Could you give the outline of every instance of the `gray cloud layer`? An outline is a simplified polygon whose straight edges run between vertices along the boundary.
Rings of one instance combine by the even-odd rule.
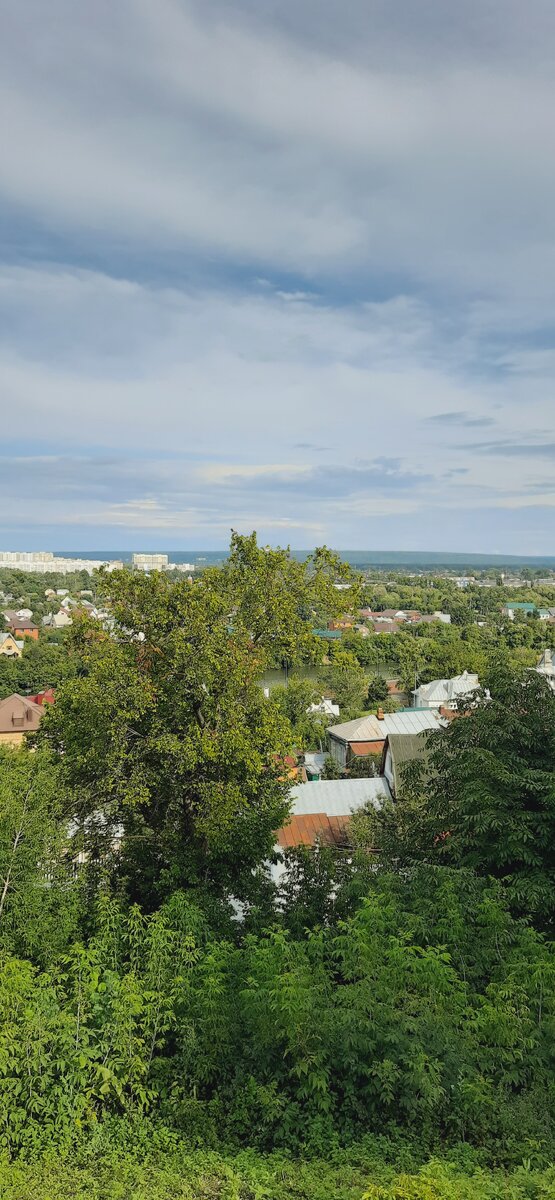
[[[547,1],[477,0],[454,9],[439,0],[323,0],[120,0],[100,0],[88,8],[67,0],[27,0],[22,6],[0,0],[3,22],[0,62],[5,121],[0,142],[0,185],[10,248],[0,266],[0,361],[5,439],[4,494],[24,491],[16,540],[37,529],[37,502],[48,529],[66,520],[93,532],[152,530],[221,543],[229,523],[260,524],[270,538],[283,527],[299,546],[316,538],[386,547],[389,539],[466,548],[480,538],[522,538],[513,549],[550,549],[555,479],[537,479],[537,459],[552,460],[555,431],[552,396],[555,355],[549,315],[555,301],[555,162],[548,152],[555,89],[549,64],[555,49],[555,10]],[[487,429],[489,441],[467,443],[471,429]],[[13,537],[12,518],[5,518],[4,539]],[[477,524],[479,506],[494,514]]]

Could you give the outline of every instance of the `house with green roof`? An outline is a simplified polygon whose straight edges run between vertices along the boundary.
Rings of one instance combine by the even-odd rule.
[[[527,617],[531,616],[535,616],[538,612],[537,606],[532,602],[507,601],[503,608],[503,612],[510,620],[514,620],[517,614],[521,614]]]

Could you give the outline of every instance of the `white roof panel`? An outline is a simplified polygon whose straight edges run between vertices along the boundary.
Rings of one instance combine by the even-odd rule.
[[[385,778],[381,776],[365,779],[324,780],[293,785],[290,793],[293,815],[308,815],[316,813],[325,813],[329,816],[349,816],[351,812],[364,807],[369,801],[378,810],[381,806],[383,800],[391,795]]]
[[[427,729],[437,728],[443,724],[438,714],[432,710],[424,709],[415,709],[404,712],[385,714],[383,718],[379,718],[372,714],[349,722],[329,727],[328,733],[344,741],[377,741],[384,740],[389,733],[417,733]]]

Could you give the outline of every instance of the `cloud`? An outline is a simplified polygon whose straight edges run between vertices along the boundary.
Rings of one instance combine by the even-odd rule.
[[[473,0],[449,13],[442,0],[351,0],[347,22],[342,0],[285,0],[277,6],[246,0],[100,0],[88,12],[68,0],[7,6],[0,49],[1,94],[9,119],[0,138],[5,255],[0,261],[0,368],[4,406],[4,540],[67,526],[105,537],[139,536],[141,528],[223,544],[230,524],[291,531],[299,546],[322,534],[337,543],[470,546],[475,538],[510,538],[515,507],[539,489],[538,464],[553,458],[553,308],[555,300],[555,164],[547,153],[555,88],[550,68],[555,42],[555,13],[548,1]],[[523,546],[552,543],[548,479],[533,512],[539,528],[514,525]],[[469,431],[482,429],[490,439],[468,443]],[[17,494],[15,518],[6,508]]]
[[[330,450],[330,446],[323,446],[310,442],[298,442],[294,444],[294,449],[304,450],[316,452],[320,453],[325,452]]]
[[[3,95],[10,114],[3,150],[3,199],[61,238],[86,232],[94,247],[116,252],[210,255],[303,276],[385,273],[448,288],[451,294],[470,288],[501,299],[514,290],[532,300],[552,293],[555,168],[544,148],[549,142],[553,84],[548,72],[537,67],[555,41],[552,16],[540,0],[532,0],[526,30],[515,12],[507,23],[505,3],[488,4],[488,18],[459,19],[448,30],[441,0],[427,4],[426,19],[419,23],[405,4],[403,21],[393,20],[390,5],[372,4],[372,18],[357,4],[358,19],[341,20],[337,4],[327,5],[325,17],[305,0],[288,8],[287,20],[236,2],[192,4],[189,0],[99,0],[89,18],[69,0],[31,1],[10,11],[2,41]],[[289,297],[311,291],[297,282],[282,289]],[[528,30],[537,20],[537,40]]]
[[[464,449],[482,454],[503,457],[530,458],[549,458],[555,462],[555,442],[514,442],[501,440],[497,442],[467,443]]]
[[[451,411],[430,415],[427,419],[428,421],[439,425],[448,426],[473,427],[480,427],[494,425],[495,422],[493,418],[485,416],[474,416],[470,413],[458,411],[458,412]]]
[[[288,304],[271,288],[148,285],[87,270],[50,266],[0,268],[0,367],[9,413],[25,412],[25,437],[13,422],[4,426],[5,444],[0,486],[6,520],[4,536],[21,541],[20,529],[52,527],[66,520],[70,528],[103,529],[101,544],[112,529],[177,531],[222,545],[230,527],[260,527],[271,540],[279,529],[291,528],[297,545],[309,544],[318,529],[324,539],[364,546],[377,535],[368,518],[384,518],[379,536],[387,537],[387,523],[412,513],[415,522],[433,521],[428,514],[463,512],[470,528],[476,524],[469,514],[492,496],[529,495],[528,461],[522,455],[522,472],[507,468],[500,446],[511,438],[511,445],[527,447],[531,412],[537,425],[551,421],[543,378],[528,386],[527,409],[519,403],[521,380],[504,385],[504,438],[479,444],[469,459],[468,444],[453,439],[474,423],[491,422],[489,414],[499,403],[499,384],[467,373],[468,335],[445,337],[428,304],[401,296],[380,302],[324,303],[319,296]],[[6,514],[14,493],[20,498],[15,518]]]

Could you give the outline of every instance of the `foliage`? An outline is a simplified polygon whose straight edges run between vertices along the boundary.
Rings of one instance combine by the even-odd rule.
[[[321,700],[321,695],[312,681],[291,674],[285,687],[276,687],[272,693],[272,700],[279,710],[286,718],[290,725],[298,749],[310,749],[320,744],[325,737],[325,730],[330,721],[324,715],[309,713],[308,709]]]
[[[219,1139],[267,1148],[356,1139],[361,1130],[404,1127],[427,1142],[435,1131],[473,1142],[502,1140],[517,1121],[522,1134],[552,1136],[549,1118],[555,1008],[555,969],[552,951],[528,928],[510,918],[497,891],[448,872],[423,873],[404,883],[397,876],[368,877],[363,904],[298,937],[281,928],[247,936],[242,945],[213,937],[202,915],[180,895],[147,918],[134,906],[126,917],[108,897],[100,901],[95,936],[70,948],[57,970],[35,970],[30,963],[5,955],[0,972],[0,1145],[23,1150],[118,1114],[131,1119],[152,1112],[186,1132],[217,1130]]]
[[[14,669],[22,689],[55,682],[59,693],[33,744],[0,750],[0,1162],[0,1194],[10,1197],[204,1197],[402,1200],[449,1200],[456,1196],[533,1200],[554,1194],[555,1180],[546,1166],[555,1151],[555,947],[551,941],[554,907],[555,697],[531,667],[546,633],[537,619],[509,622],[501,615],[502,587],[457,589],[451,580],[383,577],[366,583],[366,601],[375,606],[451,612],[452,626],[434,622],[379,636],[348,631],[322,664],[323,644],[311,631],[360,603],[357,581],[349,593],[334,586],[350,573],[327,549],[303,563],[234,534],[229,560],[191,584],[182,578],[117,571],[93,582],[110,616],[103,624],[79,616],[69,633],[28,646],[20,663],[0,664],[0,687]],[[388,663],[405,685],[474,668],[486,687],[432,742],[430,761],[407,767],[403,800],[353,814],[349,845],[287,851],[278,884],[267,868],[274,855],[274,830],[288,817],[288,753],[319,744],[325,722],[306,713],[321,690],[292,672],[288,687],[265,696],[260,682],[269,665],[320,662],[322,685],[340,702],[342,719],[387,700],[381,673]],[[11,575],[12,592],[25,585],[34,611],[45,583]],[[380,765],[372,756],[351,763],[349,774],[373,775]],[[525,598],[543,595],[533,579]],[[341,774],[328,758],[325,777]]]
[[[382,755],[378,753],[361,756],[352,756],[349,765],[347,774],[351,778],[368,778],[378,776],[380,772],[382,759]]]
[[[364,707],[368,690],[368,684],[367,675],[351,652],[334,646],[331,651],[329,664],[321,668],[319,674],[319,680],[324,688],[331,693],[333,698],[340,708],[342,721],[347,720],[358,715]]]
[[[368,706],[371,707],[381,704],[388,699],[389,694],[387,684],[383,677],[378,675],[374,675],[368,680],[367,701]]]
[[[0,747],[0,947],[35,957],[41,960],[60,952],[75,929],[77,902],[68,881],[68,864],[64,857],[66,842],[63,834],[57,770],[49,752],[31,753],[25,748]]]
[[[331,754],[326,754],[321,775],[322,780],[330,780],[342,778],[345,773],[337,761]]]
[[[430,737],[430,765],[415,765],[409,783],[409,802],[398,806],[392,822],[390,813],[385,813],[383,845],[388,845],[393,858],[436,860],[470,868],[503,881],[514,911],[532,915],[539,927],[552,928],[555,911],[555,694],[536,672],[513,673],[502,670],[489,676],[490,693],[478,695],[469,712],[467,702],[460,702],[466,714],[452,721],[446,729]]]
[[[59,754],[62,776],[80,815],[90,821],[81,826],[81,837],[96,833],[90,815],[102,816],[101,832],[117,831],[123,842],[118,877],[130,897],[152,908],[177,888],[201,889],[219,897],[250,898],[255,867],[272,855],[274,836],[287,814],[287,782],[282,759],[295,747],[295,733],[282,709],[266,699],[258,681],[272,657],[294,657],[315,640],[311,632],[314,606],[340,604],[333,580],[349,571],[324,549],[303,564],[291,559],[287,552],[260,549],[253,538],[233,537],[230,557],[222,568],[209,569],[197,583],[120,571],[105,580],[105,599],[111,606],[113,633],[88,620],[77,620],[69,641],[82,666],[80,675],[66,683],[41,725],[40,740]],[[94,837],[88,848],[99,855]]]
[[[34,694],[48,687],[56,688],[63,682],[74,677],[79,671],[79,662],[75,654],[70,648],[66,634],[58,631],[53,637],[42,630],[40,640],[26,639],[21,658],[10,658],[0,655],[0,699],[15,692],[26,695]]]
[[[422,1162],[422,1154],[415,1148],[383,1139],[367,1140],[344,1153],[336,1151],[331,1157],[292,1158],[285,1154],[262,1155],[252,1152],[229,1152],[184,1147],[170,1130],[144,1123],[97,1130],[77,1153],[55,1156],[46,1154],[31,1163],[0,1164],[0,1192],[4,1200],[148,1200],[275,1200],[551,1200],[555,1181],[553,1167],[540,1168],[527,1161],[510,1169],[485,1170],[467,1151],[462,1162],[438,1157]],[[397,1170],[391,1165],[394,1155],[400,1161]]]

